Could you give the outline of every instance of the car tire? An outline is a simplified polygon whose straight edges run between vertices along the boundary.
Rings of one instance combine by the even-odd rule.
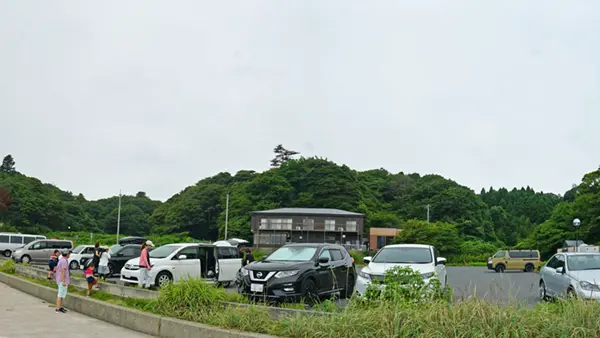
[[[79,268],[80,267],[78,262],[74,260],[75,261],[72,261],[69,265],[70,270],[78,270]]]
[[[549,297],[548,296],[546,292],[546,289],[544,281],[542,279],[539,284],[539,289],[538,291],[541,302],[542,301],[548,300]]]
[[[525,266],[525,270],[523,271],[528,272],[530,273],[533,272],[535,268],[534,268],[533,264],[528,264]]]
[[[569,287],[567,291],[567,298],[568,300],[572,300],[577,299],[577,296],[573,288],[571,287]]]
[[[173,281],[173,276],[167,271],[161,271],[157,276],[155,280],[155,283],[156,287],[161,287],[167,284],[168,283]]]
[[[5,250],[3,253],[4,256],[7,257],[11,257],[12,252],[9,250]]]
[[[341,296],[343,297],[341,298],[348,298],[352,296],[355,286],[355,279],[353,275],[348,275],[347,277],[347,281],[345,287],[342,292]]]
[[[229,281],[225,282],[220,282],[219,281],[218,286],[225,288],[228,288],[231,284],[231,282]]]
[[[498,264],[495,269],[496,272],[499,273],[504,273],[505,271],[505,266],[502,264]]]
[[[26,255],[25,255],[23,256],[22,256],[20,261],[22,262],[20,263],[27,264],[31,262],[31,260],[30,256]]]
[[[316,291],[316,285],[315,280],[311,278],[308,278],[303,281],[302,286],[302,295],[305,301],[306,302],[310,304],[314,303],[314,302],[318,301],[318,295]]]

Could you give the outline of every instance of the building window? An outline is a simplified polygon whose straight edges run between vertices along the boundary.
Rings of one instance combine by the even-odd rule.
[[[278,233],[277,234],[267,233],[262,233],[258,235],[257,234],[258,243],[256,244],[269,245],[285,245],[286,243],[286,234],[282,234]]]
[[[264,218],[263,217],[260,221],[260,225],[259,229],[264,229],[262,230],[268,229],[268,219]]]
[[[386,237],[384,236],[378,236],[377,239],[377,247],[378,249],[383,248],[386,244]]]
[[[304,219],[303,222],[303,230],[314,230],[314,219]]]
[[[355,221],[346,221],[346,231],[351,232],[356,232],[357,230],[357,222]]]
[[[335,220],[325,220],[325,231],[335,231]]]
[[[292,228],[292,219],[271,219],[270,222],[270,227],[268,228],[275,230],[291,230]]]

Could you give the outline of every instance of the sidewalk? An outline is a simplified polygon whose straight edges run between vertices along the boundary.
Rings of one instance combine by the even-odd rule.
[[[58,314],[54,312],[55,305],[47,303],[42,300],[16,290],[0,283],[0,338],[18,338],[33,337],[56,338],[78,338],[83,337],[90,338],[94,337],[142,338],[149,338],[150,336],[129,330],[70,311],[65,314]]]

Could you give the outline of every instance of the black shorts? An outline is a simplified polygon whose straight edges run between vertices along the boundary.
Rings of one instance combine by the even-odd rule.
[[[87,277],[87,280],[88,284],[93,284],[95,282],[95,278],[93,277]]]

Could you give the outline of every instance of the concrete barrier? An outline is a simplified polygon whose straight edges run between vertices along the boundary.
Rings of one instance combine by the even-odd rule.
[[[279,319],[290,316],[302,315],[323,316],[328,316],[335,315],[335,313],[294,309],[266,306],[254,304],[248,304],[228,302],[223,302],[223,305],[229,307],[248,307],[252,306],[265,310],[272,319]],[[158,299],[159,292],[132,287],[108,283],[99,282],[99,290],[117,296],[122,297],[142,299]],[[16,264],[15,266],[17,274],[37,278],[43,279],[47,278],[47,271],[38,268]],[[71,285],[80,289],[87,289],[87,280],[71,276]]]
[[[68,295],[64,301],[64,306],[69,309],[109,323],[153,336],[171,338],[203,337],[224,338],[232,337],[247,338],[273,338],[273,336],[223,329],[201,324],[161,316],[111,304],[93,299],[76,295]],[[8,274],[0,273],[0,281],[6,285],[44,300],[49,303],[55,303],[57,293],[56,289],[37,284]]]

